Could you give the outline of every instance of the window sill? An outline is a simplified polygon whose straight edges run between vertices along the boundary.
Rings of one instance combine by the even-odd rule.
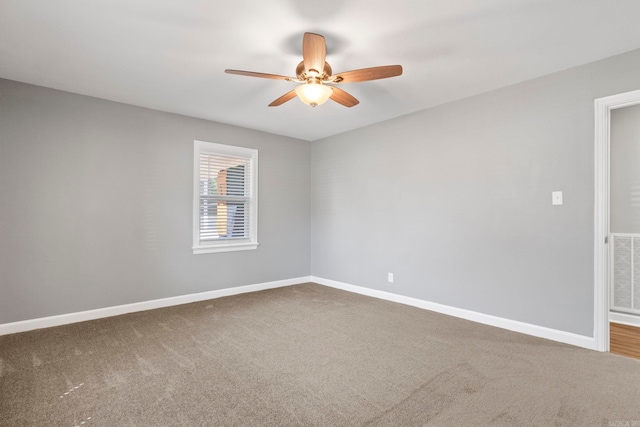
[[[197,246],[192,248],[194,254],[203,254],[212,253],[227,252],[249,250],[254,250],[258,248],[259,243],[229,243],[227,244],[220,244],[208,246]]]

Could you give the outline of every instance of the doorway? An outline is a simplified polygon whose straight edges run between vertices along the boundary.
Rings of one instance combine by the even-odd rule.
[[[640,105],[640,90],[598,99],[595,102],[595,190],[594,235],[594,278],[595,282],[594,309],[594,337],[597,351],[610,351],[610,340],[613,334],[615,349],[618,345],[619,336],[618,320],[611,324],[612,318],[620,317],[625,320],[624,316],[633,314],[633,307],[627,312],[609,314],[613,302],[620,303],[620,297],[612,297],[611,284],[613,280],[613,264],[619,261],[612,249],[616,236],[611,234],[611,170],[612,112],[622,108]],[[631,286],[634,287],[633,280],[633,253],[631,253]],[[629,233],[628,239],[634,240],[633,233]],[[619,219],[615,218],[613,223],[619,223]],[[615,327],[610,330],[610,325]],[[640,236],[637,241],[640,242]]]

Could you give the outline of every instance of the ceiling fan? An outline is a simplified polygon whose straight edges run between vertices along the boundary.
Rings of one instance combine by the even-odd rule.
[[[331,66],[326,61],[326,44],[323,36],[308,32],[304,34],[302,47],[303,59],[296,68],[296,77],[290,77],[279,75],[238,70],[226,69],[224,73],[255,77],[282,80],[301,84],[269,104],[270,107],[279,106],[297,96],[305,103],[314,107],[323,103],[330,99],[346,107],[352,107],[360,103],[357,99],[345,91],[332,85],[334,84],[360,82],[380,79],[398,76],[402,74],[402,65],[393,65],[373,67],[332,74]]]

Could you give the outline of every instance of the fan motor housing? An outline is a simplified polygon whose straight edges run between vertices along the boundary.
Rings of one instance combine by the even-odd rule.
[[[302,80],[306,80],[310,78],[318,78],[321,80],[325,80],[329,78],[332,74],[332,69],[328,62],[325,61],[322,73],[318,73],[316,76],[315,73],[310,74],[305,70],[304,61],[301,61],[296,68],[296,74],[298,78]]]

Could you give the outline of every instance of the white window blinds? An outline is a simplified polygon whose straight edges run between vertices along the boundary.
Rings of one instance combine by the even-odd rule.
[[[196,169],[196,194],[194,194],[194,220],[197,225],[194,229],[194,253],[199,253],[249,249],[253,249],[257,246],[256,231],[257,220],[256,191],[257,150],[254,150],[196,141],[195,155]]]

